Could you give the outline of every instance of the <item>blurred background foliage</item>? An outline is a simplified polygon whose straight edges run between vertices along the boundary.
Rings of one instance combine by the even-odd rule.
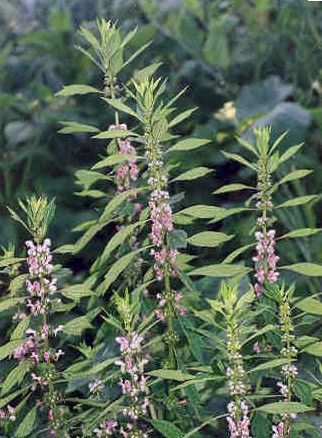
[[[118,21],[125,31],[139,25],[139,30],[131,45],[136,48],[153,41],[137,62],[138,69],[151,62],[162,61],[161,74],[169,77],[169,90],[172,95],[188,85],[188,90],[179,102],[180,109],[199,107],[192,120],[180,125],[180,133],[209,138],[211,142],[199,152],[192,153],[179,163],[173,157],[173,165],[189,169],[193,165],[205,165],[214,169],[210,177],[184,184],[179,182],[174,185],[174,192],[187,191],[189,203],[222,205],[226,207],[241,205],[243,198],[240,192],[215,197],[210,193],[225,182],[251,182],[251,176],[237,164],[229,162],[220,150],[237,151],[236,134],[250,139],[253,126],[272,125],[274,138],[286,130],[291,130],[284,143],[284,147],[305,141],[303,151],[296,159],[296,168],[312,168],[316,171],[302,185],[294,184],[291,192],[284,192],[285,198],[308,193],[320,193],[322,185],[322,140],[321,136],[322,118],[322,9],[320,4],[301,0],[30,0],[0,0],[0,221],[1,225],[0,244],[20,241],[22,231],[11,222],[6,206],[16,207],[17,198],[33,193],[56,197],[58,207],[51,234],[55,245],[71,242],[74,238],[69,230],[92,217],[95,212],[87,199],[76,195],[75,174],[77,170],[90,168],[106,145],[99,141],[90,140],[87,134],[62,135],[58,133],[60,120],[72,120],[105,128],[112,122],[112,116],[89,98],[58,99],[55,95],[65,84],[82,83],[99,86],[101,75],[75,47],[79,42],[78,25],[93,27],[96,16]],[[309,205],[302,211],[295,208],[280,218],[286,229],[321,226],[321,201],[314,206]],[[322,237],[315,237],[302,244],[293,243],[284,250],[290,262],[297,260],[322,262]],[[249,243],[250,221],[246,216],[238,221],[228,219],[221,225],[228,234],[234,233],[242,244]],[[89,263],[90,254],[83,254],[72,268],[80,270]],[[217,254],[221,259],[232,249],[227,245]],[[204,257],[210,258],[205,250]]]

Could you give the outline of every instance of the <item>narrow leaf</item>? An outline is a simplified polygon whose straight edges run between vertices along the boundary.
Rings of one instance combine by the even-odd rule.
[[[60,129],[58,132],[62,134],[79,133],[94,133],[99,132],[98,128],[94,126],[82,124],[75,122],[65,121],[60,122],[64,125],[64,128]]]
[[[195,378],[195,376],[190,374],[182,373],[183,372],[177,370],[173,370],[159,369],[160,370],[155,370],[148,373],[151,376],[163,379],[170,380],[180,381],[181,382],[193,379]]]
[[[72,85],[64,86],[62,90],[57,93],[56,92],[56,96],[63,96],[65,97],[77,95],[83,95],[91,93],[101,93],[99,90],[91,86],[82,84],[74,84]]]
[[[168,149],[167,152],[171,152],[188,151],[193,150],[210,143],[210,140],[204,139],[193,138],[189,138],[189,139],[182,140],[180,141],[176,144]]]
[[[281,267],[278,269],[284,269],[292,271],[299,274],[304,275],[315,277],[317,277],[322,276],[322,266],[320,265],[315,264],[311,263],[297,263],[299,264],[295,264]]]
[[[183,173],[178,176],[171,181],[180,181],[193,180],[204,176],[208,174],[213,172],[213,170],[205,167],[197,167],[193,169]]]
[[[135,133],[135,132],[127,130],[107,130],[109,131],[105,131],[101,132],[93,137],[93,138],[98,139],[109,139],[122,138],[126,138],[132,136],[133,138],[133,136],[137,137],[139,135]]]
[[[227,158],[238,162],[256,171],[257,170],[256,167],[243,157],[239,155],[223,151],[223,153]]]
[[[232,277],[238,275],[245,275],[249,273],[250,269],[246,267],[238,265],[233,265],[227,264],[221,263],[223,264],[218,264],[210,265],[198,268],[190,272],[189,275],[197,275],[213,277]]]
[[[255,188],[243,184],[239,184],[235,183],[237,184],[231,184],[221,187],[213,192],[211,193],[214,194],[218,194],[230,192],[233,192],[241,190],[246,190],[244,189],[251,190],[256,190]]]
[[[206,231],[197,234],[188,238],[188,243],[189,243],[195,246],[213,247],[217,247],[221,244],[230,240],[235,236],[231,235],[227,235],[223,233],[217,232]]]
[[[258,410],[266,412],[270,414],[285,414],[300,413],[310,411],[312,410],[312,408],[300,403],[296,402],[274,402],[276,403],[272,403],[264,405],[258,408]]]
[[[322,231],[322,228],[301,228],[303,229],[298,229],[290,232],[280,237],[279,240],[281,239],[288,238],[295,238],[304,237],[316,234]]]
[[[190,117],[197,109],[197,107],[190,109],[185,111],[173,118],[171,122],[169,124],[169,128],[171,128],[182,122],[184,120]]]

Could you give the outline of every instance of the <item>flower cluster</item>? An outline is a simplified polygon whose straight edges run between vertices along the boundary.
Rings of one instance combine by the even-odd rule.
[[[141,415],[146,415],[149,404],[147,393],[147,378],[145,375],[145,366],[149,361],[148,357],[143,353],[142,348],[143,338],[134,332],[125,337],[117,337],[116,341],[119,345],[122,359],[115,361],[115,364],[120,367],[120,370],[123,376],[119,382],[122,392],[128,399],[129,406],[122,411],[128,421],[125,427],[121,427],[119,432],[124,438],[139,437],[145,438],[148,435],[137,428],[137,421]]]
[[[182,293],[173,290],[171,292],[163,294],[159,292],[158,292],[156,296],[158,300],[159,307],[155,312],[157,317],[160,321],[164,321],[165,318],[167,313],[166,305],[167,303],[171,305],[171,308],[178,312],[183,316],[187,315],[186,314],[186,308],[182,307],[180,304],[180,302],[183,297]]]
[[[230,415],[227,418],[227,420],[231,438],[251,438],[250,431],[249,408],[246,402],[242,400],[238,407],[235,402],[230,402],[227,407],[228,411]],[[239,421],[238,418],[242,418]]]
[[[231,438],[250,438],[250,421],[248,416],[249,410],[247,403],[244,398],[248,390],[248,386],[246,383],[246,375],[243,364],[243,360],[241,352],[241,345],[237,334],[238,325],[234,319],[229,321],[227,329],[227,353],[229,364],[226,371],[226,374],[229,380],[228,383],[229,392],[233,396],[234,400],[228,404],[227,408],[230,415],[227,418],[227,420]]]
[[[47,397],[50,400],[58,397],[51,384],[51,380],[55,374],[55,368],[54,363],[57,362],[64,353],[61,349],[55,349],[50,347],[49,342],[49,337],[56,337],[59,332],[63,330],[63,326],[60,325],[55,328],[51,326],[47,323],[47,317],[50,312],[51,306],[51,299],[57,290],[57,278],[51,278],[51,274],[53,269],[52,260],[52,256],[50,250],[51,243],[49,239],[45,239],[42,244],[31,241],[26,242],[28,256],[27,261],[29,272],[29,277],[26,281],[26,287],[30,297],[26,299],[26,308],[29,309],[30,315],[35,318],[35,328],[28,328],[26,331],[26,337],[18,347],[16,347],[12,356],[20,362],[29,361],[32,365],[31,377],[32,381],[31,389],[34,393],[39,387],[42,390],[46,389],[51,392],[51,396]],[[51,409],[51,401],[47,405],[48,411],[48,417],[51,422],[54,433],[57,428],[59,423],[55,417],[54,413],[62,412],[56,405]],[[39,325],[39,315],[42,321]]]
[[[286,363],[282,367],[283,382],[279,381],[277,385],[280,393],[286,402],[290,402],[292,398],[291,390],[292,384],[298,373],[297,367],[294,363],[299,352],[293,344],[295,337],[293,324],[291,318],[291,311],[289,302],[286,294],[285,294],[279,308],[280,327],[281,327],[283,347],[281,351],[282,356],[286,359]],[[277,426],[273,426],[273,434],[272,438],[277,438],[281,437],[283,438],[288,437],[290,433],[289,423],[298,416],[294,413],[290,414],[285,414],[282,416],[282,420]]]
[[[119,149],[118,153],[121,155],[129,155],[129,157],[121,166],[116,169],[116,178],[117,188],[118,192],[122,192],[131,188],[131,183],[137,180],[139,172],[137,164],[137,154],[135,149],[129,140],[119,140]],[[127,131],[127,124],[120,124],[118,125],[110,125],[109,130],[122,130]]]
[[[99,427],[94,429],[93,432],[98,438],[102,438],[107,437],[113,435],[114,431],[115,433],[117,429],[117,422],[113,420],[107,420],[100,423]]]
[[[3,421],[7,421],[14,422],[16,419],[15,413],[15,409],[10,405],[7,405],[6,408],[0,409],[0,422]]]
[[[286,436],[284,432],[285,428],[284,422],[280,422],[277,426],[273,426],[272,428],[272,432],[273,432],[272,438],[288,438],[290,433],[290,431],[289,427],[286,431]]]
[[[275,253],[275,230],[271,229],[266,231],[265,226],[263,231],[256,231],[255,236],[257,243],[256,247],[257,253],[253,260],[255,263],[256,272],[255,276],[257,281],[254,287],[257,296],[260,296],[263,292],[263,286],[266,280],[269,283],[274,283],[278,281],[279,274],[276,270],[276,266],[279,258]]]

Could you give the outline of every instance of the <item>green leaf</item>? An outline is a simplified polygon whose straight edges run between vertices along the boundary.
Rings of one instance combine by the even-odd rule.
[[[271,430],[271,426],[269,421],[266,416],[258,412],[256,412],[251,424],[252,435],[255,437],[269,437],[270,435]]]
[[[290,232],[278,238],[280,239],[289,238],[293,238],[304,237],[316,234],[322,231],[322,228],[301,228],[303,229],[298,229]]]
[[[284,269],[292,271],[299,274],[304,275],[315,277],[316,276],[317,277],[322,276],[322,266],[320,265],[315,264],[311,263],[297,263],[299,264],[295,264],[281,267],[278,269]]]
[[[105,227],[108,223],[108,221],[99,221],[99,222],[90,227],[84,234],[75,244],[73,250],[74,248],[74,253],[76,253],[83,249],[92,239],[95,235]]]
[[[15,384],[20,385],[24,377],[28,371],[29,369],[29,364],[26,362],[22,362],[17,365],[7,376],[2,386],[1,396],[2,395],[3,395],[10,391],[11,389]]]
[[[296,180],[303,178],[312,173],[312,170],[302,169],[298,170],[296,170],[289,173],[280,180],[276,185],[277,186],[279,186],[283,184],[291,181]]]
[[[310,297],[308,297],[295,304],[295,307],[307,313],[318,315],[322,315],[322,302]]]
[[[37,405],[30,410],[26,416],[19,425],[19,426],[14,436],[16,438],[24,438],[32,436],[31,433],[33,429],[36,420],[37,410],[38,409]]]
[[[19,297],[21,298],[9,298],[5,300],[1,301],[0,302],[0,312],[8,309],[17,305],[18,303],[23,301],[23,298]]]
[[[224,209],[219,207],[204,205],[196,205],[189,207],[178,212],[175,216],[183,215],[187,215],[198,219],[208,219],[213,218],[216,214],[225,212],[226,210]]]
[[[177,370],[173,370],[159,369],[160,370],[155,370],[148,373],[148,375],[159,378],[167,380],[173,380],[177,381],[182,382],[196,378],[195,377],[195,376],[190,374],[182,373],[183,372]]]
[[[92,168],[93,170],[100,169],[105,167],[114,166],[114,165],[122,163],[131,159],[131,156],[128,154],[114,154],[116,155],[111,155],[95,164]]]
[[[238,162],[256,171],[257,170],[256,167],[243,157],[239,155],[231,153],[224,151],[221,152],[227,157],[227,158]]]
[[[183,112],[172,119],[169,124],[169,128],[171,128],[182,122],[184,120],[190,117],[198,108],[196,107],[191,109],[190,109]]]
[[[312,408],[300,403],[296,402],[277,402],[273,403],[270,403],[262,406],[257,409],[271,414],[283,414],[300,413],[310,411],[312,410]]]
[[[183,173],[178,176],[172,180],[173,182],[176,181],[186,181],[186,180],[190,181],[204,176],[208,174],[213,172],[213,170],[205,167],[197,167],[193,169]]]
[[[147,248],[140,248],[139,250],[130,252],[119,259],[113,264],[105,276],[104,280],[97,289],[98,295],[103,295],[108,289],[111,285],[127,267],[134,259],[138,253],[146,249]]]
[[[284,364],[288,362],[288,359],[286,358],[282,358],[280,359],[276,359],[265,362],[257,366],[256,366],[250,370],[251,373],[269,369],[275,368]]]
[[[239,184],[235,183],[237,184],[229,184],[222,187],[221,187],[213,192],[211,193],[214,194],[218,194],[230,192],[233,192],[241,190],[246,190],[244,189],[251,190],[256,190],[255,188],[243,184]]]
[[[106,176],[98,172],[82,169],[75,172],[75,174],[76,178],[80,181],[76,182],[83,185],[85,189],[87,189],[96,182],[100,179],[104,179],[107,177]]]
[[[66,297],[75,301],[78,301],[84,297],[92,296],[96,294],[89,288],[86,285],[82,284],[77,284],[69,286],[59,292]]]
[[[298,152],[302,147],[304,143],[301,143],[301,144],[293,146],[287,149],[287,150],[279,159],[279,164],[280,164],[286,161]]]
[[[17,340],[17,339],[21,340],[24,336],[26,331],[29,327],[30,325],[30,321],[31,317],[29,316],[27,316],[19,322],[12,333],[10,337],[10,340]]]
[[[168,243],[171,249],[186,248],[187,246],[187,235],[185,231],[178,229],[178,231],[177,229],[170,231],[167,235],[167,237]]]
[[[151,423],[155,429],[162,434],[163,437],[170,438],[182,438],[184,434],[181,430],[172,423],[164,420],[159,420],[155,419],[157,420],[151,420]]]
[[[0,268],[6,267],[9,266],[16,264],[18,264],[27,259],[23,258],[10,258],[6,259],[6,258],[0,261]]]
[[[107,260],[109,256],[117,247],[121,245],[125,242],[127,238],[133,234],[134,230],[144,223],[144,221],[140,221],[140,222],[135,223],[127,226],[116,233],[109,241],[102,254],[100,258],[100,265],[106,263]]]
[[[322,357],[322,343],[321,341],[309,345],[302,349],[300,353],[304,352],[313,356],[320,357]]]
[[[301,402],[305,404],[306,405],[311,405],[312,401],[312,388],[310,384],[304,380],[296,378],[292,386],[295,393],[299,398]]]
[[[126,138],[132,136],[132,137],[135,136],[137,137],[139,135],[134,132],[126,130],[107,130],[109,131],[104,131],[94,136],[93,137],[93,138],[98,139],[109,139],[122,138]]]
[[[56,96],[63,96],[65,97],[77,95],[83,95],[91,93],[101,93],[99,90],[91,86],[86,85],[82,84],[74,84],[72,85],[64,86],[62,90],[57,93],[56,92]]]
[[[100,221],[103,221],[108,219],[111,218],[111,215],[117,207],[118,207],[129,198],[129,196],[136,194],[143,189],[138,188],[134,188],[121,193],[115,196],[107,205],[101,217],[100,216]]]
[[[195,246],[214,247],[221,245],[221,244],[230,240],[235,236],[231,235],[227,235],[219,232],[206,231],[194,235],[189,238],[188,239],[188,243]]]
[[[140,119],[137,113],[134,111],[128,106],[118,100],[114,99],[104,98],[102,99],[104,100],[115,109],[128,114],[138,119]]]
[[[214,218],[208,223],[212,224],[224,219],[232,215],[247,211],[252,211],[252,209],[248,208],[240,207],[236,207],[238,208],[224,209],[220,209],[223,211],[218,211]]]
[[[63,121],[59,123],[62,123],[65,127],[59,130],[58,132],[62,134],[79,133],[94,133],[99,132],[98,128],[94,126],[82,124],[75,122],[67,121]]]
[[[78,336],[81,335],[84,330],[93,328],[91,321],[97,314],[99,310],[96,310],[91,313],[87,315],[76,318],[71,320],[64,325],[64,327],[63,332],[68,335]]]
[[[238,248],[234,251],[228,256],[227,256],[223,262],[224,263],[230,263],[234,261],[238,256],[254,246],[254,244],[249,244]]]
[[[213,277],[232,277],[238,275],[245,275],[249,273],[250,269],[244,266],[227,264],[221,263],[223,264],[218,264],[210,265],[198,268],[190,272],[189,275],[197,275]]]
[[[281,208],[286,208],[295,206],[302,205],[306,204],[318,198],[318,195],[309,195],[305,196],[301,196],[290,199],[275,207],[276,209]]]
[[[193,150],[200,147],[210,143],[210,140],[204,139],[193,138],[189,138],[189,139],[182,140],[177,143],[173,146],[168,149],[167,152],[171,152],[188,151]]]
[[[20,340],[15,340],[11,341],[4,345],[0,347],[0,361],[11,355],[15,348],[19,346],[22,342],[21,338]]]

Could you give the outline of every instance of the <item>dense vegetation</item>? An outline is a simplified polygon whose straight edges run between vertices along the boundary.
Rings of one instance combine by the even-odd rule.
[[[1,144],[0,192],[3,254],[0,259],[1,279],[1,359],[0,429],[4,437],[50,436],[199,437],[282,438],[319,437],[321,433],[320,406],[322,393],[320,292],[322,272],[320,203],[321,127],[321,7],[305,2],[264,0],[253,2],[192,0],[121,2],[116,1],[36,2],[3,2],[0,6],[0,54]]]

